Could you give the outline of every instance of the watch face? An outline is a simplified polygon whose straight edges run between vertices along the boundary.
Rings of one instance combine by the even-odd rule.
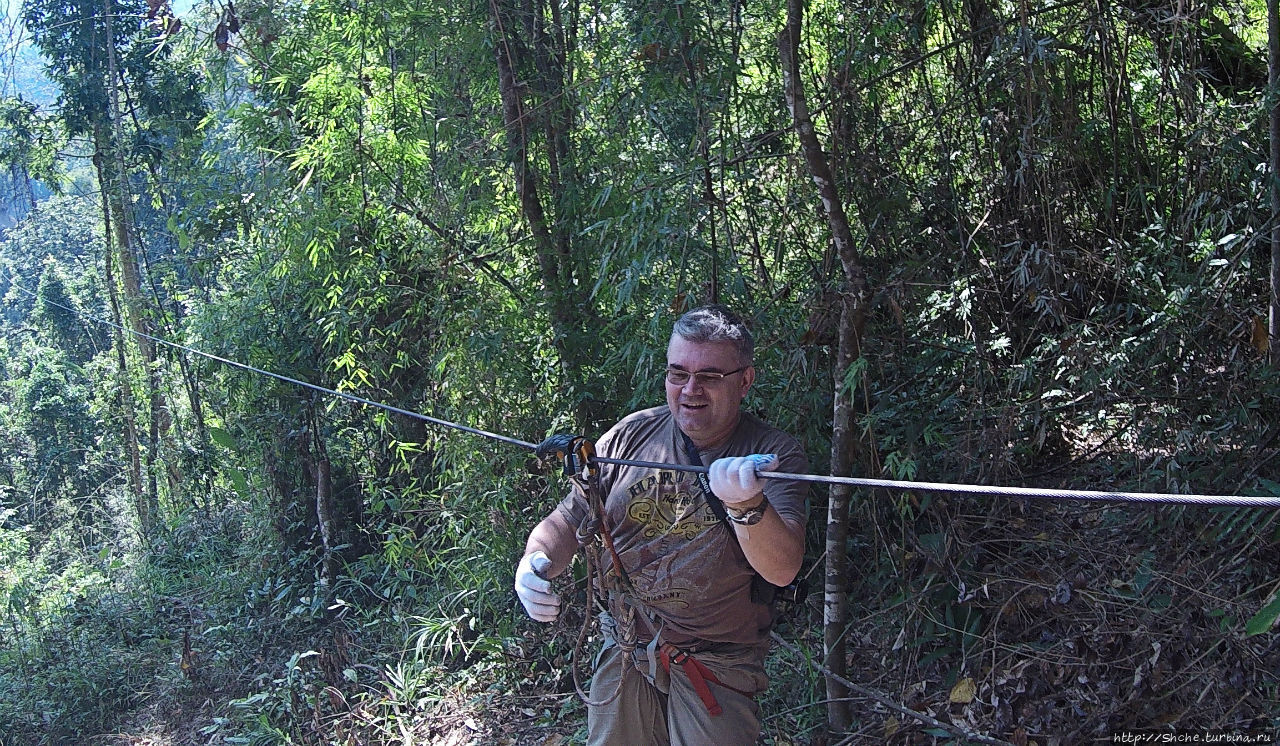
[[[730,513],[730,519],[734,522],[743,525],[755,525],[761,521],[765,512],[765,506],[763,505],[736,516]]]

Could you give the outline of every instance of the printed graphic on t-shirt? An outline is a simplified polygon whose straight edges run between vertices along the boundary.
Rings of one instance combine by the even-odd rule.
[[[602,487],[605,493],[605,512],[612,541],[638,601],[655,616],[665,638],[680,646],[698,640],[755,645],[764,641],[769,622],[769,608],[751,601],[750,587],[755,574],[728,526],[716,517],[705,500],[696,473],[621,465],[602,468]],[[601,455],[670,464],[685,461],[679,432],[666,405],[630,414],[602,437],[597,446]],[[731,440],[714,453],[702,453],[702,459],[753,453],[779,453],[786,470],[804,472],[808,465],[797,442],[745,412]],[[798,482],[772,482],[767,485],[770,502],[778,513],[802,524],[805,520],[805,497],[810,485]],[[583,491],[573,490],[557,509],[570,526],[593,528],[593,512]],[[583,540],[594,539],[597,529],[582,534]]]
[[[646,541],[665,535],[673,536],[690,541],[717,524],[717,519],[706,506],[705,501],[698,500],[702,493],[697,481],[690,473],[668,470],[660,470],[625,488],[629,497],[627,512],[628,518],[641,526],[640,534]]]

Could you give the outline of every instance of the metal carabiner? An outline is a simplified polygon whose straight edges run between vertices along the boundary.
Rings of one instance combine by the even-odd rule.
[[[544,463],[549,462],[554,459],[563,465],[565,475],[571,479],[585,481],[590,480],[598,474],[598,465],[594,462],[595,452],[594,444],[583,436],[572,434],[557,434],[549,437],[536,447],[535,456]]]

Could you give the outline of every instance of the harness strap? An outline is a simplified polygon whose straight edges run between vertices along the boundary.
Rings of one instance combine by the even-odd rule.
[[[655,654],[655,650],[661,643],[661,627],[646,647],[647,656],[649,661],[649,680],[653,682],[656,678],[656,666],[660,656]],[[663,664],[669,675],[669,662],[663,657]]]
[[[659,659],[669,676],[671,671],[671,663],[675,663],[683,669],[694,689],[711,716],[720,716],[723,711],[710,689],[708,682],[749,697],[754,695],[723,683],[711,670],[691,653],[664,642],[659,649]]]

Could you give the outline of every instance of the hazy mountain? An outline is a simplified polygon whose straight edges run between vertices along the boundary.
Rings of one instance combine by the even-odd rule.
[[[12,47],[6,46],[0,61],[0,97],[19,97],[36,104],[45,109],[52,107],[56,101],[58,94],[57,88],[46,76],[44,70],[44,62],[37,49],[29,41],[23,41]]]

